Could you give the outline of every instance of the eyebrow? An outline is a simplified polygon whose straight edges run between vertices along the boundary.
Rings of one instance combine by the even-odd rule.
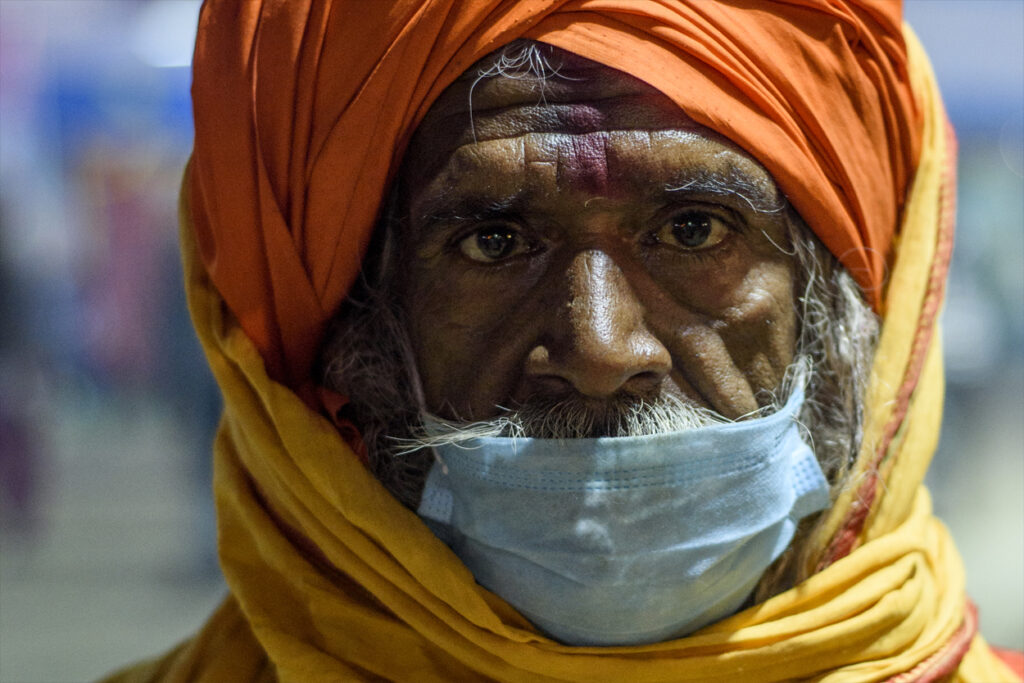
[[[418,223],[429,231],[433,228],[447,224],[455,223],[478,222],[506,217],[518,213],[522,202],[521,193],[497,198],[491,196],[447,194],[429,199],[417,217]]]
[[[779,213],[785,209],[786,201],[781,192],[773,191],[754,179],[736,164],[730,163],[724,172],[705,168],[681,168],[671,181],[659,187],[655,185],[651,187],[652,194],[659,196],[681,194],[712,196],[730,200],[738,199],[756,213]],[[431,232],[446,225],[468,223],[507,218],[522,213],[526,189],[501,197],[473,194],[462,194],[450,191],[428,199],[416,217],[419,225]]]
[[[779,213],[785,208],[786,202],[781,193],[768,191],[762,184],[757,182],[735,164],[730,164],[726,172],[707,169],[687,169],[672,182],[666,184],[663,189],[667,194],[686,193],[716,196],[727,198],[739,198],[754,211],[760,213]]]

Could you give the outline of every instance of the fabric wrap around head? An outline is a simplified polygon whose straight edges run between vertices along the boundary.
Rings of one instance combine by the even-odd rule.
[[[859,282],[871,303],[881,311],[891,246],[920,148],[920,114],[910,90],[898,1],[789,0],[773,2],[678,0],[397,0],[386,2],[345,2],[341,0],[207,0],[202,10],[194,62],[195,144],[190,180],[191,217],[203,262],[220,294],[262,355],[272,377],[294,388],[305,387],[326,326],[356,277],[388,187],[416,125],[442,90],[477,60],[514,39],[524,37],[548,43],[636,76],[659,89],[697,121],[737,143],[766,166],[802,217]]]

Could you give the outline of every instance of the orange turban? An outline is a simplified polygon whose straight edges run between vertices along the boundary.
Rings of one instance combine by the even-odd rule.
[[[698,122],[725,135],[761,161],[808,224],[856,278],[875,307],[880,309],[893,238],[920,147],[920,116],[909,86],[899,3],[891,0],[718,0],[390,0],[386,2],[329,0],[207,0],[202,10],[194,63],[195,145],[189,189],[193,223],[202,259],[219,292],[263,357],[271,376],[293,387],[305,386],[326,325],[345,297],[358,272],[382,202],[414,128],[443,89],[482,56],[519,37],[546,42],[636,76],[661,90]]]

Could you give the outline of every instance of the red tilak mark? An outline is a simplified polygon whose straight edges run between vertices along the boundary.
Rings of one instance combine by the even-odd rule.
[[[559,187],[595,195],[606,196],[608,189],[608,164],[606,150],[608,136],[606,132],[598,132],[579,135],[567,136],[559,146],[559,166],[558,177]]]
[[[595,106],[577,103],[568,105],[558,113],[567,131],[583,133],[594,131],[601,131],[604,126],[606,117],[603,111]]]

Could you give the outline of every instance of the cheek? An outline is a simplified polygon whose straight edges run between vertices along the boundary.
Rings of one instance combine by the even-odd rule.
[[[493,414],[497,405],[503,403],[517,380],[529,323],[537,316],[526,310],[528,297],[520,294],[530,289],[526,282],[516,286],[494,286],[494,282],[461,271],[448,265],[412,268],[403,299],[412,343],[428,409],[445,417],[471,419],[484,418]]]
[[[731,311],[752,305],[748,300],[760,290],[774,291],[777,287],[776,280],[790,278],[788,260],[758,254],[743,235],[732,235],[721,247],[705,252],[680,255],[669,250],[659,250],[648,261],[648,271],[663,291],[667,292],[677,304],[698,315],[711,319],[720,319]]]
[[[762,390],[775,390],[793,359],[797,328],[794,301],[793,264],[790,258],[777,253],[759,254],[738,240],[712,258],[691,261],[682,267],[672,260],[650,270],[661,291],[671,299],[671,304],[659,306],[660,329],[681,371],[693,381],[705,377],[704,390],[722,394],[715,407],[721,411],[731,401],[730,409],[738,415],[757,407],[754,401],[763,402]]]
[[[797,320],[794,296],[792,263],[784,262],[762,262],[749,270],[744,278],[733,290],[733,304],[726,308],[721,319],[721,335],[735,365],[746,377],[753,392],[775,389],[781,381],[787,368],[793,361],[797,332]]]

